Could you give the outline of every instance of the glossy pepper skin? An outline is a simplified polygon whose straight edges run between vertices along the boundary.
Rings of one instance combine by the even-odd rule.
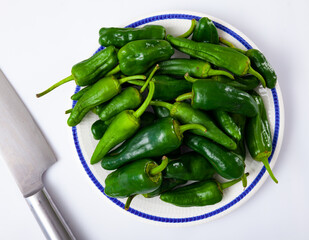
[[[190,148],[197,152],[207,159],[212,165],[218,174],[223,177],[227,179],[233,179],[240,178],[244,173],[244,163],[242,158],[237,154],[231,151],[229,151],[223,148],[207,139],[200,136],[195,135],[187,133],[184,139],[184,144]]]
[[[142,97],[138,89],[137,89],[133,87],[129,87],[125,89],[124,89],[119,95],[115,96],[112,100],[102,107],[98,113],[99,118],[104,121],[109,119],[121,112],[125,110],[131,109],[135,109],[141,105],[142,101]]]
[[[238,127],[240,129],[241,137],[239,140],[236,140],[237,146],[237,148],[233,151],[242,157],[243,159],[243,161],[245,161],[246,155],[245,138],[245,128],[247,119],[244,115],[238,114],[230,114],[230,115],[234,122]]]
[[[202,17],[197,23],[192,36],[192,40],[198,42],[204,42],[216,44],[219,44],[219,38],[217,30],[215,26],[212,21],[208,18],[206,17]]]
[[[250,63],[250,59],[245,55],[234,49],[215,44],[200,42],[195,42],[191,40],[182,38],[176,38],[169,35],[168,34],[167,39],[176,49],[193,57],[209,62],[214,65],[218,67],[224,68],[228,70],[234,74],[238,76],[243,76],[249,73],[257,77],[261,82],[264,88],[266,85],[265,81],[262,76],[251,67]]]
[[[253,91],[250,93],[258,105],[259,112],[257,116],[248,119],[246,125],[246,141],[249,152],[251,156],[254,160],[263,162],[269,174],[276,183],[279,183],[273,174],[268,162],[268,158],[269,158],[272,152],[272,139],[270,127],[267,117],[267,115],[263,100],[256,92]]]
[[[246,56],[248,56],[249,57],[253,68],[255,69],[262,75],[266,82],[266,86],[271,89],[275,87],[277,80],[277,76],[274,70],[270,64],[267,60],[263,53],[256,49],[250,49],[246,51]]]
[[[158,119],[161,118],[170,117],[170,112],[167,108],[159,106],[157,106],[153,105],[152,107],[154,111],[154,113]]]
[[[105,194],[111,197],[119,198],[123,198],[128,197],[132,195],[139,194],[144,194],[155,190],[160,187],[162,180],[162,174],[160,173],[152,176],[150,173],[150,170],[158,166],[157,163],[150,159],[143,159],[131,163],[120,168],[108,175],[105,181]]]
[[[99,36],[99,41],[100,45],[107,47],[108,46],[115,46],[116,48],[120,48],[124,46],[126,44],[133,41],[138,40],[153,39],[162,40],[165,38],[166,32],[165,28],[163,26],[157,25],[146,25],[145,27],[139,28],[101,28],[99,32],[100,38]]]
[[[92,134],[94,138],[94,139],[98,140],[101,139],[107,129],[109,125],[105,123],[105,122],[101,120],[98,120],[92,124],[91,129]]]
[[[126,75],[132,75],[141,73],[145,73],[148,69],[156,63],[162,61],[169,59],[174,53],[174,50],[170,43],[164,40],[138,40],[136,41],[130,42],[121,48],[118,52],[119,67],[120,67],[122,73]]]
[[[241,180],[239,179],[228,182],[220,183],[215,180],[207,180],[200,182],[196,182],[161,194],[160,199],[168,203],[170,203],[176,206],[185,207],[203,206],[216,204],[222,200],[223,196],[223,190],[235,184]]]
[[[189,130],[186,125],[181,126],[178,121],[177,121],[169,117],[167,118],[163,118],[158,120],[153,124],[143,128],[139,131],[130,139],[124,143],[123,150],[118,154],[105,156],[102,160],[101,165],[104,169],[108,170],[112,170],[117,168],[129,162],[144,158],[154,157],[158,157],[167,154],[180,147],[183,137],[182,131]],[[200,124],[199,127],[204,128]]]
[[[213,81],[205,81],[201,80],[195,82],[192,87],[192,94],[187,94],[188,98],[191,98],[191,104],[193,108],[205,110],[221,110],[229,112],[242,114],[246,116],[251,117],[256,116],[258,112],[258,107],[256,103],[252,97],[247,93],[243,91],[237,89],[226,84]],[[181,98],[177,98],[176,101],[181,100]]]
[[[229,72],[221,70],[218,70],[212,69],[210,63],[197,59],[171,59],[169,60],[163,61],[158,64],[160,68],[158,72],[161,74],[165,75],[165,74],[179,77],[183,77],[186,73],[193,77],[201,78],[205,78],[209,76],[222,75],[224,75],[229,78],[233,79],[234,77]]]
[[[210,116],[205,112],[192,108],[190,104],[182,102],[178,102],[171,104],[159,101],[152,101],[151,103],[152,107],[159,107],[161,106],[166,108],[170,112],[170,116],[178,120],[183,124],[187,124],[192,123],[200,124],[206,127],[207,131],[206,132],[198,130],[191,130],[192,133],[208,138],[225,147],[232,150],[236,149],[237,146],[235,142],[222,131],[218,128]]]
[[[93,84],[91,88],[85,92],[77,102],[70,115],[67,122],[68,126],[76,126],[90,110],[99,105],[109,100],[118,94],[121,90],[121,84],[129,79],[145,79],[145,76],[132,76],[127,78],[119,79],[119,80],[113,76],[109,76],[101,79],[97,82]]]
[[[146,198],[152,198],[158,196],[163,193],[171,190],[177,187],[177,186],[185,184],[187,181],[179,179],[167,178],[163,178],[162,182],[159,188],[152,192],[150,192],[142,195]]]
[[[172,178],[186,180],[193,180],[200,181],[212,178],[215,172],[215,170],[209,162],[203,156],[198,153],[194,152],[188,152],[175,159],[170,161],[165,170],[165,177],[168,178]]]

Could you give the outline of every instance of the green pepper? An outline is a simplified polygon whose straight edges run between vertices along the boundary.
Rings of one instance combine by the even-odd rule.
[[[139,40],[130,42],[121,48],[118,52],[119,66],[123,74],[128,75],[132,75],[137,74],[144,73],[152,66],[156,63],[162,61],[169,59],[174,53],[174,50],[170,43],[164,40]]]
[[[175,118],[183,124],[187,124],[192,123],[204,125],[207,130],[206,132],[198,130],[191,130],[192,133],[208,138],[225,147],[232,150],[237,148],[236,143],[229,137],[219,129],[206,112],[201,111],[197,109],[193,109],[188,103],[178,102],[172,104],[160,101],[152,101],[151,104],[154,107],[164,107],[169,110],[170,116]]]
[[[246,141],[249,152],[252,158],[257,161],[261,161],[264,165],[269,174],[274,182],[278,183],[278,181],[275,177],[269,165],[268,159],[272,152],[272,138],[271,134],[270,127],[267,117],[267,113],[264,105],[263,100],[256,92],[252,91],[251,94],[258,106],[258,114],[254,117],[248,119],[246,126]]]
[[[215,172],[215,170],[209,162],[201,155],[195,152],[188,152],[175,159],[170,161],[165,170],[165,177],[168,178],[172,178],[186,180],[193,180],[200,181],[212,178]]]
[[[200,182],[196,182],[186,186],[177,188],[177,189],[167,192],[161,194],[160,199],[165,202],[170,203],[176,206],[185,207],[201,206],[212,205],[217,203],[221,201],[223,197],[223,190],[235,184],[241,180],[237,179],[229,182],[221,183],[215,180],[208,180]]]
[[[162,182],[159,188],[151,192],[142,195],[146,198],[152,198],[158,196],[163,193],[171,190],[177,187],[177,186],[185,184],[187,181],[179,179],[167,178],[163,178]]]
[[[193,83],[192,92],[184,94],[175,99],[176,101],[180,101],[188,99],[191,99],[191,103],[192,107],[205,110],[221,110],[229,112],[242,114],[246,116],[251,117],[255,116],[258,112],[258,107],[256,103],[252,97],[247,93],[223,83],[212,81],[208,81],[200,80]]]
[[[184,144],[190,148],[197,152],[207,159],[212,165],[215,169],[218,174],[223,177],[227,179],[234,179],[239,178],[243,175],[244,171],[244,163],[242,158],[237,154],[231,151],[225,149],[214,143],[206,138],[188,133],[187,133],[184,139]]]
[[[137,89],[133,87],[128,87],[122,92],[118,95],[113,98],[109,103],[102,107],[98,113],[99,118],[104,121],[107,120],[116,115],[124,110],[130,109],[134,109],[138,107],[139,107],[142,102],[142,97],[138,89]]]
[[[145,112],[144,112],[140,118],[141,122],[141,126],[140,126],[141,128],[152,124],[155,120],[155,115],[151,112],[147,112],[149,111]]]
[[[224,68],[228,70],[238,76],[243,76],[249,73],[257,77],[260,81],[265,88],[267,86],[263,77],[251,67],[250,63],[250,59],[245,55],[234,49],[215,44],[200,42],[194,42],[194,41],[182,38],[175,38],[168,34],[167,39],[176,49],[193,57],[201,59],[210,63],[218,67]]]
[[[198,42],[204,42],[216,44],[219,44],[219,39],[218,32],[215,26],[212,21],[208,18],[206,17],[202,17],[198,22],[193,33],[192,40]]]
[[[96,106],[101,104],[109,100],[118,94],[121,90],[121,84],[127,81],[135,79],[145,79],[145,76],[141,75],[135,75],[137,76],[132,76],[120,79],[119,80],[113,76],[104,77],[98,81],[94,84],[92,86],[89,90],[87,90],[77,102],[71,113],[69,118],[67,122],[69,126],[76,126],[83,118],[88,112]]]
[[[159,63],[160,68],[158,72],[160,74],[166,74],[175,76],[182,77],[187,73],[191,76],[201,78],[205,78],[209,76],[219,75],[223,75],[228,77],[229,78],[234,79],[233,75],[226,71],[212,69],[210,63],[197,59],[171,59]]]
[[[100,51],[89,58],[81,62],[74,65],[71,71],[72,75],[60,81],[52,86],[46,90],[36,95],[37,97],[41,97],[59,86],[65,83],[70,81],[75,80],[76,84],[80,86],[85,86],[90,85],[96,82],[107,74],[111,70],[117,65],[118,61],[116,52],[115,47],[111,46]]]
[[[235,77],[235,80],[230,80],[232,79],[225,77],[227,76],[212,76],[211,78],[201,79],[197,79],[190,76],[188,75],[190,74],[185,74],[184,78],[188,81],[193,83],[199,80],[210,81],[214,81],[224,83],[228,85],[244,91],[252,90],[258,86],[259,85],[259,81],[255,76],[251,75],[247,75],[243,77]]]
[[[99,36],[99,41],[100,45],[107,47],[108,46],[114,46],[118,48],[122,47],[126,44],[133,41],[138,40],[153,39],[162,40],[165,38],[166,32],[165,28],[163,26],[157,25],[146,25],[145,27],[139,28],[101,28],[99,32],[100,38]]]
[[[140,116],[144,113],[150,102],[153,96],[154,90],[154,82],[149,82],[150,87],[148,95],[144,102],[136,111],[130,110],[125,110],[121,112],[114,118],[96,147],[91,158],[90,163],[93,164],[97,163],[114,147],[125,140],[131,137],[137,130],[140,126]]]
[[[101,139],[107,129],[109,125],[105,123],[105,122],[101,120],[98,120],[94,122],[91,127],[91,131],[94,138],[94,139],[98,140]]]
[[[229,113],[226,112],[221,110],[213,110],[212,113],[217,122],[223,131],[231,137],[237,141],[239,141],[241,138],[241,130],[237,125],[229,114]]]
[[[170,117],[170,112],[167,108],[159,106],[153,105],[152,106],[154,113],[158,119],[161,118]]]
[[[71,96],[71,100],[76,101],[80,99],[84,93],[90,89],[92,85],[90,85],[80,90]]]
[[[126,141],[122,151],[118,154],[112,155],[108,155],[103,158],[101,164],[104,169],[108,170],[112,170],[117,168],[129,162],[140,159],[145,158],[154,157],[158,157],[167,154],[180,147],[183,137],[183,132],[188,130],[195,129],[201,129],[202,131],[206,131],[205,127],[198,124],[194,124],[180,125],[179,122],[169,117],[167,118],[163,118],[158,120],[153,124],[143,128],[138,131],[130,140]]]

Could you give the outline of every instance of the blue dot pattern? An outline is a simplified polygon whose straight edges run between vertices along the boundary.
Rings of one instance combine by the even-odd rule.
[[[202,215],[186,218],[168,218],[157,216],[152,215],[141,212],[130,207],[128,211],[131,213],[143,218],[155,221],[169,223],[183,223],[196,221],[212,217],[230,208],[239,202],[247,195],[248,195],[257,184],[265,173],[266,169],[265,167],[262,167],[261,171],[249,186],[237,197],[227,204],[211,212],[206,213]],[[76,127],[72,127],[73,137],[76,149],[81,162],[83,167],[88,175],[92,181],[101,192],[108,198],[117,205],[122,208],[124,208],[124,204],[116,198],[112,198],[108,196],[104,193],[104,187],[100,183],[95,177],[89,168],[85,160],[80,147],[78,139]],[[157,21],[169,19],[185,19],[190,20],[194,18],[198,21],[201,17],[185,14],[164,14],[146,18],[135,22],[125,27],[137,27],[144,24]],[[276,148],[279,133],[280,123],[280,118],[279,103],[277,93],[275,88],[271,89],[274,103],[275,111],[275,129],[272,143],[273,151],[271,155],[268,160],[270,163]],[[213,21],[216,27],[221,30],[227,33],[233,37],[237,40],[247,49],[251,49],[253,47],[248,43],[240,36],[236,33],[223,25]],[[80,90],[80,86],[76,86],[75,93]],[[105,48],[101,46],[95,53]],[[77,101],[73,101],[72,107],[74,107]]]

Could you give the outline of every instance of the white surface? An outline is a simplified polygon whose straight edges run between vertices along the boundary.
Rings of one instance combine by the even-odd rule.
[[[190,218],[208,214],[221,209],[246,191],[241,184],[237,184],[224,191],[224,196],[221,202],[214,205],[201,207],[189,208],[181,208],[161,201],[158,197],[147,199],[142,196],[135,197],[130,206],[134,209],[142,213],[158,217],[167,218]],[[77,135],[82,153],[87,165],[91,172],[101,185],[105,188],[105,180],[107,176],[111,171],[102,170],[101,164],[90,165],[90,160],[98,141],[94,140],[90,130],[93,123],[100,118],[91,112],[85,116],[81,123],[77,125]],[[178,223],[181,226],[186,225],[200,224],[220,218],[233,211],[250,199],[260,188],[269,176],[266,172],[250,192],[240,201],[235,204],[231,207],[215,215],[201,220],[184,223]],[[191,26],[191,21],[186,19],[164,19],[166,20],[155,21],[148,24],[159,24],[165,27],[168,33],[174,36],[178,36],[187,30]],[[273,96],[270,89],[259,86],[257,89],[264,101],[265,106],[270,124],[270,128],[274,137],[275,119],[275,112]],[[271,162],[271,169],[275,164],[281,147],[284,129],[284,106],[279,85],[279,82],[276,86],[276,90],[278,97],[280,113],[280,127],[278,133],[278,138]],[[255,44],[246,36],[234,27],[218,18],[201,13],[187,11],[181,10],[182,14],[192,15],[202,17],[208,17],[213,20],[234,32],[247,41],[253,48],[257,48]],[[247,151],[246,163],[246,172],[250,173],[247,179],[249,187],[258,175],[263,167],[262,163],[253,160]],[[245,49],[243,45],[230,35],[222,30],[218,30],[219,36],[234,44],[236,47]],[[122,26],[124,26],[139,20],[157,15],[178,12],[165,11],[165,12],[154,13],[142,17]],[[178,52],[172,57],[184,58],[189,56]],[[163,221],[159,222],[152,222],[157,224],[174,225],[177,223],[167,223]],[[119,199],[122,203],[126,203],[126,199]],[[150,221],[143,218],[138,220]],[[139,218],[141,216],[133,215]],[[114,207],[118,207],[115,203]],[[227,180],[222,179],[222,182]]]
[[[231,235],[238,239],[308,239],[309,235],[308,223],[309,219],[309,190],[306,182],[309,169],[308,156],[308,89],[308,58],[309,48],[307,42],[309,35],[307,24],[309,20],[308,13],[309,1],[219,1],[160,1],[139,3],[138,1],[114,1],[105,4],[101,1],[53,1],[47,2],[30,0],[26,1],[0,0],[0,30],[0,66],[20,95],[47,137],[58,157],[58,161],[47,173],[44,179],[48,190],[78,239],[159,239],[187,239],[193,236],[203,236],[214,239],[231,239]],[[66,97],[75,90],[72,82],[41,99],[35,99],[35,93],[69,74],[71,66],[78,61],[91,55],[98,46],[97,40],[99,27],[120,25],[131,19],[157,11],[176,9],[174,8],[208,13],[233,25],[255,42],[271,62],[278,75],[284,100],[286,117],[284,141],[274,172],[280,183],[276,186],[269,177],[262,188],[245,204],[231,213],[216,221],[191,227],[177,228],[167,228],[139,221],[128,214],[122,214],[122,209],[113,208],[92,183],[82,168],[73,144],[71,130],[66,125],[67,116],[62,113],[71,106],[71,101]],[[4,162],[0,159],[0,239],[44,239],[43,235],[14,182]]]

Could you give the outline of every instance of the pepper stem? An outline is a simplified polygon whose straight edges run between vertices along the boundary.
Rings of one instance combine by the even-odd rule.
[[[72,109],[69,109],[65,111],[65,114],[68,114],[72,112]]]
[[[218,184],[220,185],[220,189],[223,190],[230,187],[239,182],[243,179],[241,178],[240,178],[227,182]],[[246,175],[246,178],[249,174],[250,173],[247,173],[243,175]]]
[[[261,83],[264,88],[266,87],[266,83],[263,77],[256,71],[250,66],[249,65],[248,73],[249,73],[258,78],[259,79]]]
[[[145,80],[146,78],[146,76],[142,75],[132,75],[134,76],[130,76],[121,78],[118,80],[120,84],[122,84],[131,80]]]
[[[186,80],[193,83],[201,79],[194,78],[190,76],[188,72],[184,75],[185,80]]]
[[[208,74],[208,76],[223,75],[229,77],[230,79],[234,79],[234,76],[230,73],[226,71],[221,70],[209,69]]]
[[[191,92],[187,93],[186,93],[179,96],[174,100],[177,101],[183,101],[188,99],[192,99],[193,97],[193,93]]]
[[[133,195],[132,195],[128,197],[124,207],[125,210],[128,210],[133,199],[136,195],[137,194]]]
[[[275,183],[278,183],[278,181],[275,177],[269,165],[268,159],[266,158],[265,157],[262,161],[262,162],[264,165],[271,178],[272,178]]]
[[[189,130],[193,130],[195,129],[200,130],[204,132],[208,131],[207,130],[203,125],[197,124],[184,124],[186,125],[181,125],[179,128],[179,130],[181,134],[186,131]]]
[[[116,74],[116,73],[120,72],[120,67],[118,64],[117,66],[106,74],[106,76],[108,76]]]
[[[37,99],[38,98],[42,96],[43,96],[56,88],[61,85],[70,81],[74,80],[74,79],[73,75],[71,75],[53,85],[44,91],[40,93],[36,94]]]
[[[163,155],[161,164],[155,167],[150,170],[149,174],[153,176],[158,174],[164,170],[168,164],[169,160],[165,155],[164,157]]]
[[[247,187],[247,176],[248,175],[244,174],[243,175],[241,178],[244,189],[245,188]]]
[[[140,90],[140,94],[141,92],[142,94],[148,85],[150,81],[154,75],[157,70],[159,69],[159,65],[157,64],[152,71],[148,77],[145,83]]]
[[[140,86],[144,86],[145,82],[140,80],[129,80],[128,83]]]
[[[134,117],[139,118],[140,118],[142,114],[143,114],[150,103],[153,96],[155,90],[155,86],[153,81],[150,81],[149,84],[149,92],[147,97],[141,106],[133,113]]]
[[[231,48],[233,48],[238,51],[244,54],[246,54],[246,51],[235,47],[232,43],[223,38],[219,37],[219,41],[223,44]]]
[[[191,25],[188,31],[184,33],[183,34],[178,36],[178,38],[188,38],[193,32],[195,28],[196,24],[196,19],[192,19],[191,21]]]
[[[151,101],[150,104],[151,105],[155,106],[164,107],[168,109],[170,112],[173,107],[173,104],[167,103],[168,102],[158,101]]]

